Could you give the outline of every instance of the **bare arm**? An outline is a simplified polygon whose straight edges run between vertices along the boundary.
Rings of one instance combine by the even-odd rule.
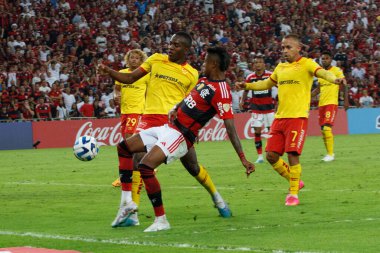
[[[224,122],[230,142],[231,142],[243,165],[246,169],[246,173],[248,177],[253,171],[254,173],[255,169],[254,165],[250,162],[246,160],[241,144],[240,140],[236,132],[234,121],[233,119],[225,119]]]
[[[146,72],[139,68],[135,69],[133,72],[129,73],[122,73],[114,70],[110,68],[103,64],[99,64],[97,69],[99,73],[103,75],[107,75],[118,81],[122,83],[129,84],[131,84],[147,74]]]
[[[242,109],[246,100],[248,96],[248,91],[244,91],[240,102],[240,109]]]
[[[312,89],[311,96],[312,97],[313,97],[317,96],[320,92],[320,87],[319,86],[313,90]]]
[[[347,84],[348,83],[345,83],[344,90],[344,108],[345,110],[349,109],[349,88]]]

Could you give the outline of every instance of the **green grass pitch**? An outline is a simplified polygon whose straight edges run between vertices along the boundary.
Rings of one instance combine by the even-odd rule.
[[[248,180],[230,142],[199,143],[196,148],[201,163],[205,165],[222,195],[229,204],[234,215],[231,219],[220,218],[207,192],[183,169],[178,161],[170,165],[160,167],[158,174],[163,193],[165,207],[172,229],[155,233],[143,233],[144,229],[153,222],[153,211],[144,191],[140,208],[140,227],[111,229],[110,224],[116,214],[120,197],[120,189],[111,187],[111,183],[117,176],[117,156],[115,147],[101,147],[98,157],[90,162],[82,162],[74,158],[71,149],[47,149],[8,151],[0,151],[0,248],[22,246],[77,250],[83,252],[105,253],[112,252],[202,252],[339,252],[380,252],[380,135],[353,135],[349,136],[335,136],[335,147],[336,161],[324,164],[321,160],[325,152],[321,137],[308,137],[301,158],[305,187],[300,194],[301,205],[294,207],[285,207],[284,202],[288,186],[287,182],[273,171],[268,163],[257,165],[256,171]],[[244,140],[243,144],[248,159],[255,162],[256,156],[252,141]]]

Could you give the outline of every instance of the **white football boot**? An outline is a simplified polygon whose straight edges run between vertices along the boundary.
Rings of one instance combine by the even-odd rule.
[[[152,225],[145,229],[144,232],[155,232],[163,230],[167,230],[170,229],[170,225],[167,219],[166,220],[166,215],[161,215],[163,216],[156,217]]]

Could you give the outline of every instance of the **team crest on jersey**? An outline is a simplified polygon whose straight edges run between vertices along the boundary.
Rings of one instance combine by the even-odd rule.
[[[184,73],[185,75],[189,73],[188,72],[185,68],[182,68],[183,75]]]
[[[199,90],[200,90],[205,86],[204,82],[200,82],[202,83],[199,83],[196,89]]]
[[[230,110],[231,107],[230,104],[223,104],[223,109],[226,113],[227,112]]]

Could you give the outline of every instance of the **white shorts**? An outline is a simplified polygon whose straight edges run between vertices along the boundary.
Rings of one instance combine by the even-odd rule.
[[[252,113],[252,118],[251,127],[261,127],[270,128],[274,120],[274,116],[275,114],[273,111],[272,113],[260,114],[256,113]]]
[[[146,147],[148,152],[152,149],[155,145],[161,148],[167,158],[166,162],[167,164],[180,158],[184,156],[188,151],[187,145],[185,139],[181,133],[175,129],[171,128],[166,124],[159,127],[155,127],[149,128],[140,132],[139,134],[143,142]]]

